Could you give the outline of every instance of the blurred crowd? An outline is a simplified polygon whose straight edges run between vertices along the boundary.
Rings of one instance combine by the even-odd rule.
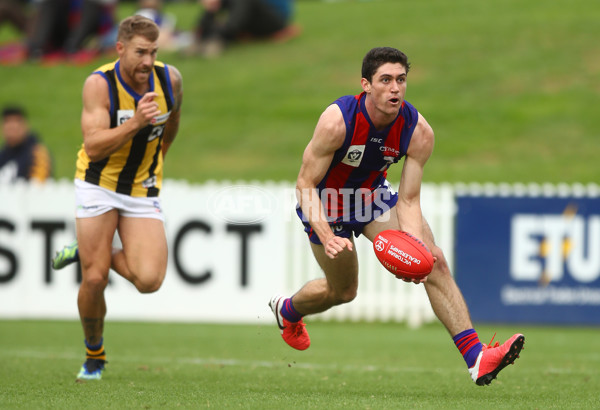
[[[0,45],[0,64],[19,64],[25,62],[38,62],[48,64],[66,62],[78,64],[87,64],[101,55],[113,52],[116,40],[117,12],[120,0],[0,0],[0,25],[11,25],[21,36],[20,40]],[[293,0],[191,0],[197,8],[198,17],[195,27],[188,31],[178,30],[176,17],[167,11],[170,0],[137,0],[137,14],[143,15],[155,21],[161,29],[159,47],[163,50],[176,51],[189,56],[217,57],[231,44],[255,39],[283,41],[298,35],[300,31],[292,22],[293,14]]]
[[[20,36],[19,40],[0,44],[0,65],[13,65],[25,63],[56,64],[64,63],[87,64],[98,58],[116,58],[115,47],[119,22],[116,18],[120,0],[0,0],[0,29],[4,25],[11,25]],[[301,31],[293,22],[293,0],[190,0],[197,9],[197,21],[192,30],[184,31],[178,29],[176,17],[168,11],[169,0],[134,0],[137,7],[135,14],[140,14],[156,22],[160,28],[159,49],[180,53],[186,56],[217,57],[233,44],[257,40],[283,42],[298,35]],[[26,109],[17,103],[2,107],[2,124],[0,136],[0,184],[21,181],[44,182],[53,175],[52,157],[46,146],[35,132],[30,129]]]

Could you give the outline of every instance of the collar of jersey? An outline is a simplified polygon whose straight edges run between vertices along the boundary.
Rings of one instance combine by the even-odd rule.
[[[366,97],[366,92],[362,92],[359,101],[360,110],[364,116],[367,120],[371,128],[377,133],[382,134],[380,133],[386,134],[391,128],[397,120],[401,114],[402,110],[402,105],[395,119],[387,126],[383,130],[377,131],[376,128],[372,122],[365,105]]]
[[[136,102],[143,97],[134,90],[122,79],[120,71],[120,59],[115,66],[115,70],[119,81],[123,87],[134,99]],[[149,78],[149,92],[154,92],[154,70],[151,71]]]

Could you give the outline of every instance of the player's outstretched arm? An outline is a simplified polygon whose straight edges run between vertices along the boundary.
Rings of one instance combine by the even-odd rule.
[[[311,140],[304,151],[301,168],[297,180],[297,198],[304,214],[325,248],[325,252],[330,258],[334,258],[345,249],[352,250],[352,242],[345,238],[338,237],[334,235],[327,221],[322,204],[316,190],[316,186],[325,175],[331,163],[335,151],[341,147],[344,141],[346,129],[341,111],[337,105],[331,105],[323,113],[318,122]]]
[[[424,236],[423,220],[420,202],[420,193],[424,167],[432,153],[434,144],[434,134],[432,129],[423,116],[419,114],[418,122],[410,142],[404,164],[398,192],[397,214],[400,227],[401,230],[408,232],[422,240]]]

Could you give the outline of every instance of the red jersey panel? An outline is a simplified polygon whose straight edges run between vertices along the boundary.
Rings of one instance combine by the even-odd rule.
[[[346,134],[344,144],[335,153],[331,164],[324,178],[317,186],[317,190],[321,196],[327,215],[334,213],[340,215],[354,212],[356,206],[369,204],[369,197],[368,193],[384,186],[389,165],[396,163],[405,155],[418,120],[418,111],[407,101],[403,102],[398,115],[394,121],[383,130],[378,131],[373,125],[365,107],[365,92],[355,96],[345,96],[338,99],[334,102],[341,110],[346,126]]]

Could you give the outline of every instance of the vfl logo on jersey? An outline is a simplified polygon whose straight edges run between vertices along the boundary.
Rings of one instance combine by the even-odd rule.
[[[349,147],[347,152],[344,158],[341,162],[354,167],[358,167],[360,164],[364,155],[365,145],[353,145]]]
[[[134,113],[134,110],[118,110],[117,113],[117,121],[118,125],[121,125],[129,119],[133,117]]]

